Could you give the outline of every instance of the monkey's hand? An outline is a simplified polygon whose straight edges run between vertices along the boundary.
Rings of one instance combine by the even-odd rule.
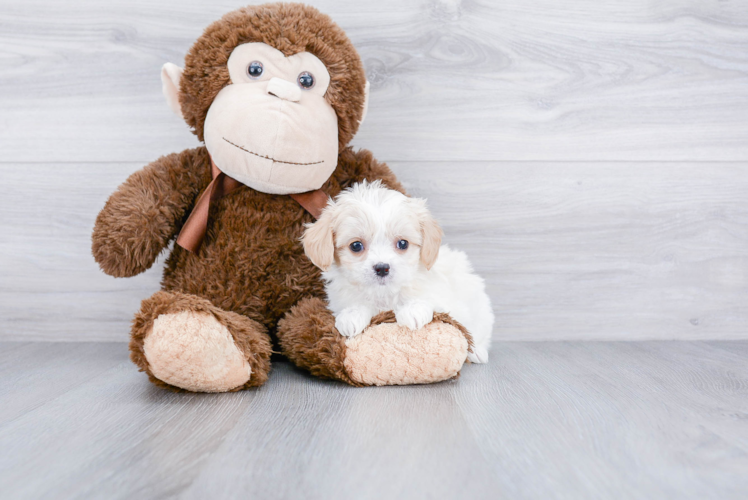
[[[176,235],[188,211],[194,204],[198,194],[210,181],[210,160],[204,147],[162,157],[133,174],[112,194],[96,220],[92,237],[92,251],[95,259],[105,273],[117,277],[130,277],[143,272],[152,266],[158,255]]]

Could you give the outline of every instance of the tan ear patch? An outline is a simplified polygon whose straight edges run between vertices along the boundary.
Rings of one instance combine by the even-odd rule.
[[[302,238],[304,252],[314,265],[325,271],[332,265],[334,258],[334,238],[332,226],[332,217],[330,211],[330,207],[328,207],[316,222],[308,226]]]
[[[427,269],[431,269],[438,256],[443,234],[441,227],[433,216],[426,210],[424,205],[424,210],[419,216],[423,240],[420,258]]]

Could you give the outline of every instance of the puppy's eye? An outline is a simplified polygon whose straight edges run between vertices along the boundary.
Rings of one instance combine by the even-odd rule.
[[[406,240],[399,240],[397,243],[397,248],[401,250],[405,250],[408,248],[409,244],[410,243]]]
[[[314,78],[312,74],[306,71],[305,71],[298,75],[298,84],[304,89],[310,89],[314,86],[315,82]]]
[[[250,77],[254,79],[259,78],[263,73],[263,64],[259,61],[254,61],[249,64],[247,68],[247,72]]]
[[[364,250],[364,246],[362,242],[358,241],[354,241],[356,242],[352,242],[349,246],[350,250],[355,253],[358,253]]]

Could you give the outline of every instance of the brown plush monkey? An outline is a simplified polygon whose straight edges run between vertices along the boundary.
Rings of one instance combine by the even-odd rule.
[[[147,270],[172,240],[179,237],[166,262],[161,290],[144,301],[133,322],[130,346],[132,360],[159,386],[201,392],[233,391],[264,384],[270,370],[271,334],[287,359],[316,375],[359,385],[427,383],[457,376],[466,356],[470,338],[461,326],[445,315],[436,315],[432,323],[415,332],[395,324],[391,315],[380,315],[364,333],[347,340],[336,332],[332,315],[326,308],[319,270],[305,257],[299,238],[313,217],[302,205],[314,212],[312,200],[336,195],[341,189],[364,179],[380,179],[390,188],[403,190],[391,171],[365,151],[354,152],[347,146],[365,115],[368,90],[361,59],[343,31],[327,16],[302,4],[269,4],[236,10],[209,26],[187,54],[184,70],[167,63],[162,72],[163,90],[172,109],[182,116],[205,146],[162,157],[129,177],[109,199],[95,222],[92,248],[95,259],[106,273],[119,278],[133,276]]]

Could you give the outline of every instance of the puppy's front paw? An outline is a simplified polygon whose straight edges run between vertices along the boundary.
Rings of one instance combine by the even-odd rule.
[[[397,323],[413,330],[417,330],[421,328],[432,321],[434,312],[433,307],[424,302],[412,302],[397,309],[395,312]]]
[[[370,324],[372,316],[368,310],[363,308],[352,308],[345,308],[341,313],[336,316],[335,326],[340,334],[347,337],[351,337],[359,334]]]

